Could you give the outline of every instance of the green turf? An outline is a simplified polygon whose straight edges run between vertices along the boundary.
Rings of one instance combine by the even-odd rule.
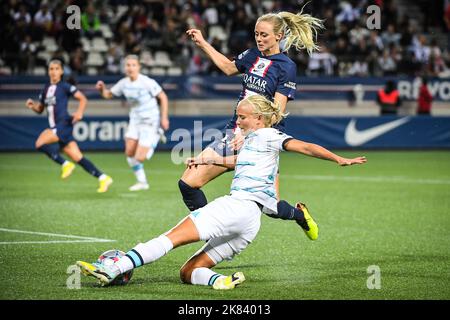
[[[158,153],[145,165],[152,189],[139,193],[131,193],[126,190],[135,181],[122,153],[87,153],[90,159],[114,178],[115,182],[107,194],[96,194],[97,182],[79,167],[67,181],[60,180],[58,167],[41,154],[35,153],[0,154],[0,228],[91,237],[117,240],[112,243],[51,243],[47,241],[72,239],[0,231],[0,299],[333,299],[450,299],[450,152],[363,152],[370,159],[366,166],[340,167],[332,163],[293,154],[283,154],[281,160],[281,196],[292,203],[300,199],[306,202],[320,225],[320,238],[315,242],[309,241],[294,222],[277,220],[263,216],[261,229],[255,241],[238,257],[215,268],[226,275],[238,270],[245,272],[247,281],[235,290],[219,292],[207,287],[180,284],[178,269],[199,247],[201,243],[179,248],[155,263],[136,270],[130,285],[120,287],[98,288],[92,280],[83,276],[81,289],[67,289],[66,282],[68,277],[67,268],[79,259],[94,260],[101,252],[112,248],[129,249],[139,242],[144,242],[174,226],[187,212],[178,192],[177,181],[184,168],[171,164],[169,153]],[[209,200],[227,193],[232,175],[226,174],[204,188]],[[367,289],[368,268],[371,264],[379,266],[381,271],[381,290]],[[17,243],[23,241],[45,241],[39,244]],[[342,152],[351,157],[355,152]]]

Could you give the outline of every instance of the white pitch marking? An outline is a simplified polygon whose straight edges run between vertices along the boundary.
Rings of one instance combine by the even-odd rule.
[[[0,231],[6,232],[17,233],[30,234],[47,236],[68,238],[75,239],[81,239],[79,240],[60,240],[38,241],[18,241],[4,242],[0,242],[0,244],[23,244],[58,243],[70,243],[93,242],[114,242],[117,240],[104,239],[89,237],[78,236],[72,235],[68,235],[52,233],[37,232],[13,229],[0,228]]]
[[[426,179],[418,178],[418,179],[403,177],[388,177],[384,176],[372,177],[354,177],[336,176],[328,175],[324,176],[320,175],[282,175],[283,179],[288,178],[303,180],[331,181],[365,182],[386,183],[396,183],[419,184],[439,184],[450,185],[450,180],[442,179]]]
[[[108,242],[115,242],[115,240],[106,241],[86,240],[65,240],[55,241],[49,240],[51,241],[18,241],[4,242],[0,242],[0,245],[11,244],[48,244],[67,243],[89,243]]]

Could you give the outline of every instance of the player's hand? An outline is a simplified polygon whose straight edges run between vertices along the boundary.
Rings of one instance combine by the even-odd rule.
[[[170,123],[168,118],[162,118],[161,121],[161,128],[165,131],[167,131],[169,128]]]
[[[199,164],[199,162],[197,158],[195,157],[190,157],[185,160],[186,167],[190,169],[193,167],[197,167]]]
[[[357,164],[363,164],[367,162],[367,160],[365,156],[360,156],[362,157],[352,158],[354,159],[341,158],[339,159],[338,164],[341,166],[347,166]]]
[[[191,37],[191,39],[196,45],[201,47],[205,40],[200,30],[196,29],[190,29],[186,31],[186,34]]]
[[[229,143],[231,149],[236,151],[240,149],[244,143],[245,137],[241,134],[240,130],[237,130],[233,138]]]
[[[212,164],[214,163],[212,159],[205,158],[201,157],[189,157],[191,158],[187,158],[185,162],[187,168],[197,167],[199,165],[207,165]]]
[[[96,87],[97,90],[102,91],[103,91],[105,87],[105,83],[104,82],[100,80],[100,81],[97,82],[95,87]]]
[[[72,116],[72,124],[74,124],[79,121],[82,120],[83,116],[83,113],[81,112],[75,112]]]
[[[32,110],[33,110],[34,102],[32,99],[28,99],[26,102],[26,107]]]

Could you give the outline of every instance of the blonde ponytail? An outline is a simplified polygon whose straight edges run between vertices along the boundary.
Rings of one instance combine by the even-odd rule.
[[[283,39],[285,43],[281,51],[288,51],[291,47],[295,47],[298,50],[306,49],[309,55],[311,55],[313,51],[320,50],[316,43],[317,34],[319,29],[324,29],[323,21],[308,14],[303,14],[303,8],[302,11],[296,14],[288,12],[270,13],[263,15],[257,21],[257,23],[261,21],[268,21],[272,23],[274,27],[274,34],[283,33],[284,35]]]

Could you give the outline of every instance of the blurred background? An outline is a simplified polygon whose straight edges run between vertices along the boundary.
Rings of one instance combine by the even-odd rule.
[[[291,50],[288,54],[297,66],[297,98],[288,104],[291,120],[289,130],[306,138],[312,139],[329,147],[342,148],[355,148],[344,137],[351,117],[361,117],[360,130],[388,121],[379,118],[383,114],[378,92],[389,82],[399,91],[400,100],[388,117],[410,116],[404,134],[395,138],[389,137],[362,145],[368,148],[449,148],[450,84],[450,1],[365,0],[259,1],[200,0],[196,1],[128,1],[122,0],[100,1],[56,1],[10,0],[1,2],[1,32],[3,39],[0,60],[0,120],[5,131],[14,116],[15,126],[26,126],[23,139],[7,142],[3,131],[0,148],[4,150],[32,148],[33,127],[45,126],[45,118],[33,115],[23,104],[28,97],[36,99],[46,79],[48,61],[54,57],[65,60],[65,77],[76,82],[89,99],[85,122],[75,127],[75,135],[85,143],[82,147],[104,149],[120,149],[122,145],[122,129],[128,110],[121,100],[103,101],[94,89],[96,80],[103,80],[110,86],[123,76],[123,58],[128,54],[139,55],[143,73],[156,79],[164,88],[170,98],[171,129],[192,128],[193,119],[205,120],[220,129],[232,112],[241,88],[240,77],[225,77],[193,43],[184,33],[190,28],[199,28],[214,47],[231,59],[254,44],[253,32],[256,19],[264,13],[282,11],[299,12],[304,5],[304,12],[325,20],[326,29],[319,34],[318,39],[321,50],[309,56],[305,53]],[[68,29],[66,23],[71,15],[65,10],[73,4],[80,8],[80,29]],[[370,30],[367,23],[372,13],[367,13],[367,8],[375,4],[381,9],[380,29]],[[431,98],[424,116],[415,118],[420,111],[419,104],[424,79]],[[103,121],[109,122],[117,134],[103,135],[111,138],[99,139]],[[321,133],[311,135],[311,130],[302,130],[306,125]],[[426,134],[426,139],[419,145],[413,143]],[[170,143],[159,147],[166,150],[172,147]],[[436,132],[436,120],[449,126],[440,125]],[[91,120],[100,123],[92,128]]]

